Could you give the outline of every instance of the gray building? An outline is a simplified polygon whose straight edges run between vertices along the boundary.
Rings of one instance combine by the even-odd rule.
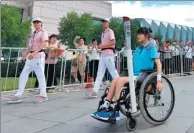
[[[34,1],[24,0],[20,0],[18,1],[3,1],[2,4],[6,4],[15,6],[20,8],[23,12],[23,19],[35,17],[40,17],[43,21],[43,25],[45,29],[50,33],[48,34],[54,33],[58,33],[58,25],[60,21],[60,18],[64,16],[69,12],[74,11],[80,14],[85,13],[91,13],[94,20],[98,20],[102,18],[111,18],[112,16],[112,7],[111,3],[106,2],[102,1]]]
[[[141,18],[137,18],[137,23],[138,21],[141,27],[146,27],[151,28],[153,32],[152,34],[154,37],[157,33],[158,34],[162,35],[162,41],[164,41],[170,39],[174,39],[176,36],[178,39],[178,41],[184,41],[182,42],[193,41],[194,43],[194,27],[189,27],[182,25],[174,24],[166,22],[154,20]]]

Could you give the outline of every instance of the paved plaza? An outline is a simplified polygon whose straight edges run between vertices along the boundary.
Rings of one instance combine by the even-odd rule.
[[[49,96],[49,101],[42,103],[33,103],[33,95],[23,99],[23,103],[19,104],[7,104],[5,100],[1,102],[1,133],[127,133],[128,131],[125,124],[126,122],[126,117],[122,116],[120,121],[117,121],[117,124],[113,125],[100,122],[90,117],[90,114],[95,111],[98,103],[99,99],[85,99],[83,90],[78,92],[70,92],[68,93],[62,92],[50,95]],[[137,129],[132,133],[194,133],[194,76],[187,76],[183,77],[170,78],[174,86],[176,95],[176,101],[174,111],[173,113],[166,123],[162,125],[156,127],[151,125],[144,120],[142,116],[137,117],[138,123]]]

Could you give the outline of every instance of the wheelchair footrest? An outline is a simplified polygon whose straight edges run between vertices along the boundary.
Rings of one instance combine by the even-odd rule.
[[[102,122],[114,124],[116,124],[116,118],[110,118],[107,120],[105,120],[95,117],[92,116],[93,118]]]

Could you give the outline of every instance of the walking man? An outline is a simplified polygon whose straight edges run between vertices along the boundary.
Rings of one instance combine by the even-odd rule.
[[[21,98],[28,79],[29,75],[32,71],[34,71],[38,80],[39,84],[39,89],[40,89],[38,98],[38,102],[42,102],[48,100],[46,90],[46,85],[44,73],[45,59],[45,54],[43,50],[44,46],[45,48],[46,43],[48,40],[48,34],[42,27],[42,20],[39,18],[35,18],[31,21],[33,21],[33,25],[35,29],[35,30],[30,38],[29,45],[27,51],[24,56],[23,59],[27,60],[26,61],[25,65],[20,75],[19,80],[19,87],[17,93],[11,99],[10,103],[17,103],[22,102],[22,100]]]
[[[106,70],[107,68],[110,73],[113,79],[113,82],[117,77],[118,79],[119,75],[115,67],[115,64],[114,57],[115,59],[114,52],[116,42],[113,30],[109,28],[109,26],[110,20],[106,18],[102,20],[101,21],[103,25],[103,32],[101,36],[101,44],[99,45],[98,46],[99,49],[101,49],[101,54],[99,62],[98,73],[97,71],[97,76],[94,87],[90,92],[86,93],[86,96],[90,98],[97,98],[98,96],[98,92],[103,78]]]

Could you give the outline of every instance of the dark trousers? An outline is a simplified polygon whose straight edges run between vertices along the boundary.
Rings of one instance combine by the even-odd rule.
[[[89,73],[90,77],[93,77],[95,82],[95,80],[96,80],[98,68],[99,60],[91,60],[89,63]]]
[[[127,70],[127,57],[123,57],[122,60],[122,71]]]
[[[171,72],[171,59],[164,59],[164,66],[163,64],[164,68],[164,73],[166,74],[170,74]]]
[[[47,86],[47,91],[50,89],[55,89],[50,86],[56,86],[57,84],[56,76],[54,75],[56,75],[55,72],[55,64],[45,64],[45,74],[46,80],[47,84],[46,82]],[[37,88],[39,84],[38,85],[38,81],[36,77],[35,88]]]
[[[181,60],[180,55],[176,55],[178,56],[174,56],[172,57],[173,61],[172,67],[173,71],[173,73],[181,73]]]
[[[108,70],[109,69],[106,69],[105,74],[103,78],[103,82],[104,82],[108,80],[112,81],[112,77]]]
[[[183,64],[184,68],[183,66],[184,70],[184,72],[191,72],[192,70],[192,59],[188,58],[185,58]]]

